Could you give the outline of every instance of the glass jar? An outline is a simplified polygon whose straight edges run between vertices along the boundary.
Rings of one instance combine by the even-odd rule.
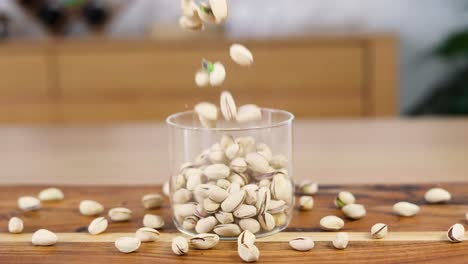
[[[170,116],[166,119],[169,129],[169,143],[171,179],[170,184],[170,197],[175,226],[182,232],[191,235],[202,233],[217,233],[222,240],[235,239],[244,230],[249,230],[258,237],[270,235],[280,231],[287,227],[291,219],[294,206],[294,184],[292,180],[293,170],[292,130],[294,117],[290,112],[272,109],[262,109],[262,120],[242,124],[224,121],[218,121],[216,128],[205,128],[201,126],[197,114],[192,111],[178,113]]]

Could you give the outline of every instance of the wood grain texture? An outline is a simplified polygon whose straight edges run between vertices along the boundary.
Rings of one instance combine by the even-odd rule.
[[[261,239],[256,243],[261,252],[260,263],[281,263],[299,261],[311,263],[439,263],[442,259],[451,263],[464,263],[468,255],[468,243],[453,244],[443,240],[442,235],[455,222],[465,223],[464,214],[468,209],[467,183],[441,184],[440,186],[452,192],[453,199],[449,204],[429,205],[423,201],[423,194],[431,185],[377,185],[323,186],[315,198],[315,206],[313,211],[305,212],[294,211],[293,221],[286,231],[272,237]],[[167,200],[161,209],[145,211],[140,204],[142,194],[160,191],[160,187],[62,187],[66,197],[64,201],[44,203],[43,209],[36,212],[22,212],[17,209],[16,198],[21,195],[34,195],[43,187],[39,186],[2,186],[0,190],[0,263],[82,263],[91,261],[98,263],[110,261],[120,263],[153,263],[157,261],[165,263],[210,263],[214,262],[241,263],[237,255],[235,242],[221,242],[215,249],[204,251],[191,249],[188,256],[176,257],[171,253],[169,239],[177,233],[173,226]],[[319,218],[331,214],[342,216],[341,212],[333,206],[333,198],[339,190],[349,190],[355,194],[359,203],[365,204],[369,213],[365,218],[357,221],[346,220],[344,231],[350,232],[352,240],[346,250],[334,250],[329,241],[333,233],[320,231],[318,227]],[[85,228],[94,217],[81,216],[76,208],[81,199],[94,199],[103,203],[106,209],[116,206],[126,206],[133,210],[133,218],[129,223],[111,223],[106,234],[95,238],[87,235]],[[127,255],[118,253],[111,241],[117,236],[116,232],[132,232],[141,226],[142,215],[149,212],[162,215],[166,222],[160,242],[143,244],[138,252]],[[26,240],[30,234],[20,235],[8,242],[13,235],[5,235],[8,218],[15,215],[22,217],[25,222],[25,233],[31,233],[40,228],[46,228],[59,233],[66,232],[59,243],[52,247],[34,247]],[[314,232],[308,234],[317,240],[315,248],[309,252],[297,252],[290,249],[286,241],[292,236],[299,235],[295,232]],[[391,205],[398,200],[406,200],[420,204],[422,208],[421,213],[415,217],[405,218],[396,216],[391,213]],[[372,225],[377,222],[384,222],[389,225],[389,238],[377,241],[366,239],[366,235]],[[422,236],[426,241],[420,241]]]

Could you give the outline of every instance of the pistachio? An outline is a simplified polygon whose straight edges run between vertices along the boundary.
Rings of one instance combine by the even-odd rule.
[[[447,202],[451,200],[451,194],[447,191],[445,189],[439,188],[432,188],[426,192],[424,197],[425,199],[428,203],[440,203]]]
[[[407,202],[399,202],[395,204],[394,203],[393,209],[394,213],[395,213],[398,215],[408,217],[416,215],[420,210],[420,208],[418,205]]]
[[[202,171],[199,169],[194,168],[190,168],[185,171],[185,175],[187,180],[186,185],[186,189],[190,191],[193,191],[196,187],[202,183]]]
[[[201,233],[208,233],[212,231],[213,231],[214,227],[216,226],[217,222],[216,218],[212,216],[208,216],[210,217],[203,218],[198,221],[195,228],[195,231],[200,234]]]
[[[262,155],[256,152],[253,152],[246,155],[245,160],[252,171],[260,173],[266,173],[270,172],[271,167],[270,167],[267,159]]]
[[[274,219],[275,223],[275,227],[276,225],[277,227],[286,225],[287,221],[287,215],[284,213],[277,213],[272,215]]]
[[[274,169],[278,169],[285,168],[287,165],[288,161],[287,157],[281,154],[271,157],[269,162],[270,166],[274,168]]]
[[[247,169],[247,164],[244,158],[240,157],[236,158],[234,158],[230,163],[230,168],[234,171],[240,173],[242,173],[246,171]]]
[[[374,224],[371,229],[371,237],[375,239],[379,239],[383,238],[387,235],[388,231],[388,227],[386,224],[380,223],[376,223],[378,224]]]
[[[251,244],[244,244],[246,243],[238,245],[238,253],[241,259],[246,262],[254,262],[258,261],[260,254],[258,249],[255,245]]]
[[[233,213],[234,216],[241,219],[245,218],[249,218],[254,217],[257,213],[257,209],[256,207],[251,205],[241,204]]]
[[[259,222],[255,219],[251,218],[245,218],[247,219],[242,219],[239,221],[239,225],[242,230],[246,230],[249,231],[254,234],[259,232],[261,227]]]
[[[172,240],[172,249],[173,253],[180,256],[181,255],[187,254],[189,250],[189,246],[187,241],[184,237],[180,236],[176,237]]]
[[[174,212],[175,216],[181,217],[185,217],[193,215],[196,209],[196,205],[191,203],[187,204],[175,204],[174,207]]]
[[[183,15],[184,16],[191,18],[197,15],[199,14],[196,12],[198,9],[198,5],[193,1],[195,0],[182,0],[181,3],[181,7]]]
[[[262,228],[267,231],[271,231],[275,226],[276,225],[274,217],[270,214],[266,212],[264,212],[264,213],[258,216],[258,220]]]
[[[317,193],[319,188],[318,183],[309,181],[305,181],[300,184],[300,189],[304,194],[313,195]]]
[[[195,212],[194,210],[194,215],[200,218],[204,218],[210,215],[211,213],[206,210],[204,206],[203,202],[201,203],[196,205]]]
[[[218,118],[218,108],[213,104],[207,102],[203,102],[198,104],[194,107],[195,111],[198,115],[200,120],[205,127],[213,127],[211,125],[207,126],[207,122],[215,122]]]
[[[345,249],[347,246],[349,241],[349,237],[348,233],[344,232],[338,232],[334,240],[332,242],[333,246],[337,249]]]
[[[228,213],[220,211],[219,210],[216,214],[215,212],[215,217],[218,221],[218,222],[222,224],[226,224],[233,223],[234,222],[234,218],[232,213]]]
[[[50,231],[45,229],[38,229],[32,236],[32,244],[36,246],[49,246],[53,245],[57,243],[58,239],[57,235]]]
[[[211,214],[218,210],[220,206],[220,204],[215,202],[208,198],[206,198],[205,200],[204,198],[203,205],[204,209],[210,214]]]
[[[89,200],[85,200],[81,201],[79,206],[79,210],[82,215],[88,216],[92,216],[97,215],[103,212],[104,211],[104,207],[99,203],[95,201]]]
[[[276,214],[284,212],[284,211],[287,207],[284,201],[282,200],[271,200],[267,207],[267,212],[271,214]]]
[[[145,214],[143,220],[143,225],[146,227],[157,229],[159,229],[163,227],[165,223],[162,217],[157,215],[151,214]]]
[[[455,243],[461,242],[464,240],[465,230],[464,226],[461,224],[457,223],[450,227],[448,231],[447,232],[447,237],[450,242]]]
[[[256,146],[256,152],[264,157],[268,162],[270,161],[272,157],[272,153],[271,150],[267,144],[263,143],[258,143]]]
[[[212,11],[210,6],[206,3],[200,3],[199,9],[198,10],[198,14],[201,20],[206,23],[212,24],[216,24],[216,19]]]
[[[218,181],[217,179],[216,185],[219,187],[223,189],[227,189],[231,183],[229,183],[231,182],[225,179],[219,179]]]
[[[152,242],[156,241],[159,237],[160,235],[159,231],[156,230],[152,228],[147,227],[144,227],[140,228],[136,231],[135,236],[137,238],[142,242]]]
[[[228,1],[226,0],[209,0],[209,4],[211,8],[211,12],[212,12],[216,19],[216,23],[218,24],[221,23],[227,19],[228,15]]]
[[[289,245],[294,249],[300,251],[307,251],[311,250],[314,246],[314,241],[311,239],[307,237],[298,237],[289,241]]]
[[[226,190],[222,188],[217,186],[214,186],[210,188],[210,190],[208,194],[208,198],[215,202],[220,203],[224,201],[229,195],[229,194]]]
[[[293,200],[293,186],[291,182],[285,175],[281,174],[276,174],[273,178],[270,186],[271,194],[272,198],[285,201],[288,204],[292,204]]]
[[[257,201],[257,192],[251,190],[247,190],[246,193],[246,198],[244,202],[248,205],[256,205]]]
[[[339,230],[344,226],[344,222],[341,218],[331,215],[330,216],[326,216],[321,219],[320,222],[320,226],[323,230],[330,231],[335,231]]]
[[[237,116],[236,118],[237,122],[242,123],[257,121],[262,119],[262,113],[261,109],[257,106],[252,104],[249,104],[238,107]]]
[[[125,253],[130,253],[136,251],[140,247],[141,243],[140,239],[139,239],[135,237],[120,237],[122,238],[118,238],[115,242],[115,246],[120,252]]]
[[[246,229],[238,236],[238,245],[245,244],[249,244],[253,245],[255,242],[256,238],[254,234],[250,231]],[[248,219],[244,219],[242,220],[246,220]]]
[[[142,197],[142,204],[144,208],[149,209],[155,209],[159,208],[162,204],[164,200],[164,198],[159,194],[148,194]]]
[[[300,211],[301,210],[311,210],[313,208],[314,204],[314,200],[312,196],[301,196],[299,200]]]
[[[34,197],[28,196],[23,196],[18,199],[18,207],[24,211],[32,211],[37,210],[41,208],[41,204],[40,200]]]
[[[221,236],[227,237],[231,237],[238,236],[241,232],[241,230],[239,226],[235,224],[222,224],[215,226],[213,230],[215,233]]]
[[[174,192],[172,199],[173,202],[177,204],[184,204],[188,202],[192,199],[192,192],[189,191],[189,190],[182,188]]]
[[[230,145],[234,144],[234,138],[230,135],[222,135],[221,140],[220,138],[220,143],[221,149],[226,150]]]
[[[228,159],[232,160],[236,158],[241,156],[242,154],[242,150],[241,146],[237,143],[233,143],[227,147],[225,151],[225,155]]]
[[[186,186],[186,177],[185,179],[184,175],[180,174],[174,177],[174,189],[177,190],[181,188],[185,188]]]
[[[198,70],[195,75],[195,82],[198,87],[205,87],[209,85],[209,73],[203,70]]]
[[[130,209],[121,207],[117,207],[119,208],[113,208],[109,210],[108,215],[111,220],[117,222],[125,221],[129,221],[130,220],[132,215],[132,211]]]
[[[241,189],[245,190],[246,191],[251,191],[255,192],[260,188],[257,184],[251,183],[252,184],[248,184],[242,187]]]
[[[194,165],[201,168],[201,167],[209,164],[210,163],[209,158],[210,150],[208,149],[206,149],[196,157],[194,161]],[[202,126],[210,128],[211,127],[215,127],[216,125],[216,120],[211,121],[207,119],[205,119],[199,116],[199,120],[201,121],[202,125]]]
[[[246,192],[244,190],[240,190],[240,191],[233,193],[232,193],[221,203],[221,207],[222,211],[229,213],[232,212],[241,205],[244,201],[246,196]]]
[[[17,217],[11,217],[8,223],[8,231],[11,233],[17,234],[22,232],[24,228],[23,220]]]
[[[245,174],[241,173],[232,173],[227,179],[232,183],[239,183],[240,186],[245,186],[249,181],[249,179]]]
[[[199,184],[201,185],[197,185],[193,191],[195,197],[198,197],[203,199],[208,197],[210,190],[214,187],[208,184]]]
[[[349,192],[345,191],[341,191],[343,192],[339,192],[335,200],[335,205],[339,208],[341,208],[345,206],[346,205],[355,203],[355,198],[353,194]]]
[[[196,31],[201,30],[205,27],[204,26],[199,16],[193,17],[189,17],[183,16],[179,18],[179,25],[181,28]]]
[[[240,44],[232,44],[230,48],[230,56],[233,61],[238,64],[242,66],[249,66],[253,64],[253,56],[251,52],[244,46]]]
[[[213,86],[220,86],[224,81],[226,77],[226,72],[223,64],[219,62],[215,62],[214,64],[213,62],[213,70],[210,74],[210,85]]]
[[[238,182],[234,182],[232,183],[231,183],[229,187],[227,189],[228,193],[230,194],[238,192],[241,190],[241,187],[239,183]]]
[[[108,221],[106,218],[102,217],[98,217],[91,222],[88,227],[88,232],[93,235],[96,235],[105,232],[108,226]]]
[[[171,196],[170,195],[170,189],[169,182],[165,181],[167,182],[164,182],[163,186],[162,190],[163,188],[163,194],[167,197]]]
[[[351,219],[360,219],[366,216],[366,210],[364,206],[360,204],[349,204],[342,207],[342,210],[346,217],[350,218]]]
[[[62,191],[60,189],[56,188],[48,188],[41,191],[38,196],[39,200],[44,201],[57,201],[62,200],[64,199],[64,195]]]
[[[202,233],[204,234],[199,234],[189,239],[189,243],[193,248],[205,250],[206,249],[210,249],[216,246],[219,242],[219,236],[215,234]]]
[[[224,119],[228,121],[235,120],[237,113],[237,108],[234,100],[230,92],[226,91],[221,92],[220,101],[220,106],[221,112],[224,118]]]
[[[182,227],[187,230],[191,230],[195,229],[195,227],[197,223],[199,218],[196,216],[187,216],[186,218],[185,216],[183,223],[182,222]]]
[[[258,214],[263,214],[266,210],[268,207],[271,200],[271,193],[269,188],[267,187],[262,187],[258,190],[257,194],[257,198],[256,207],[258,211]]]
[[[229,167],[223,164],[214,164],[206,167],[203,172],[208,178],[213,180],[224,179],[230,176],[230,171]]]
[[[251,136],[248,136],[244,137],[239,137],[235,139],[235,142],[241,146],[242,151],[243,155],[247,155],[248,154],[256,151],[255,139]]]
[[[262,179],[258,184],[259,187],[265,187],[269,188],[271,184],[271,181],[268,179]]]
[[[217,150],[215,151],[211,151],[208,156],[208,160],[209,159],[211,163],[224,163],[226,158],[223,150]]]

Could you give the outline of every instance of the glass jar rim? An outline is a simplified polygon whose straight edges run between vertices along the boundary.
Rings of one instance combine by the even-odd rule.
[[[265,125],[260,125],[245,127],[227,127],[217,128],[219,127],[212,128],[208,128],[200,126],[190,126],[181,124],[175,121],[175,119],[181,116],[185,115],[194,114],[195,112],[194,110],[179,112],[171,115],[166,118],[166,123],[170,126],[181,129],[188,130],[197,130],[204,131],[202,130],[211,131],[244,131],[266,129],[279,127],[290,124],[296,118],[293,114],[287,111],[279,109],[267,108],[261,108],[261,110],[271,113],[282,114],[287,117],[283,120]]]

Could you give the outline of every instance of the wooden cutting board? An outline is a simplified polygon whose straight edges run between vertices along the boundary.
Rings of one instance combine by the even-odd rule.
[[[468,183],[456,183],[439,185],[452,193],[453,199],[449,204],[427,205],[423,198],[425,191],[434,185],[395,185],[323,186],[315,197],[315,205],[313,211],[301,212],[296,209],[291,224],[285,231],[273,236],[261,239],[256,243],[261,253],[259,263],[426,263],[468,263],[468,242],[453,244],[446,241],[445,236],[446,230],[455,223],[462,223],[467,227],[464,213],[468,212]],[[106,263],[211,263],[241,263],[236,251],[237,247],[235,242],[221,242],[216,248],[209,250],[190,250],[188,255],[179,257],[172,254],[170,243],[172,238],[179,235],[172,222],[169,203],[167,200],[162,208],[155,210],[144,210],[140,202],[142,195],[161,191],[161,187],[62,187],[66,197],[64,201],[44,203],[42,209],[36,212],[23,212],[17,208],[16,200],[21,195],[36,195],[45,186],[1,186],[0,191],[0,263]],[[334,207],[333,200],[339,190],[349,190],[355,194],[358,202],[365,205],[368,212],[365,218],[357,221],[345,220],[345,226],[342,231],[349,232],[351,240],[347,249],[338,251],[330,245],[335,233],[320,231],[318,219],[329,214],[343,217],[342,212]],[[93,218],[80,215],[78,211],[78,203],[84,199],[92,199],[101,202],[107,209],[122,206],[132,209],[134,218],[128,223],[110,223],[107,233],[97,236],[87,235],[86,227]],[[131,254],[121,254],[115,248],[113,242],[117,237],[129,235],[142,225],[141,221],[144,213],[152,213],[162,215],[167,223],[158,242],[141,244],[139,251]],[[30,244],[31,234],[39,228],[45,228],[57,233],[60,241],[54,247],[35,247]],[[421,213],[414,217],[406,218],[394,215],[391,210],[394,203],[403,200],[421,204]],[[287,242],[294,236],[311,236],[316,242],[315,248],[308,252],[299,252],[290,249]],[[368,233],[371,226],[378,222],[386,223],[389,227],[389,236],[381,240],[371,240]],[[7,222],[11,216],[20,216],[24,221],[25,229],[23,234],[7,234]]]

